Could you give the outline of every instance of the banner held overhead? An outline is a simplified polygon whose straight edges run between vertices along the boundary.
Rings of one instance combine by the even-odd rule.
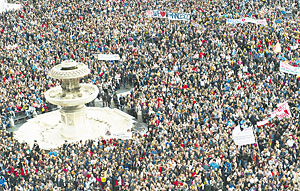
[[[109,61],[116,60],[120,60],[120,56],[117,54],[98,54],[98,60],[105,60]]]

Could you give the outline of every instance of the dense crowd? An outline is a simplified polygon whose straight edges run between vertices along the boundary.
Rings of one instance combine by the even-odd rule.
[[[45,1],[27,0],[22,2],[22,9],[0,13],[0,30],[1,122],[2,126],[0,144],[0,190],[132,190],[166,190],[235,190],[239,191],[286,190],[300,190],[299,126],[299,106],[300,80],[299,76],[279,72],[280,61],[289,61],[289,64],[297,67],[300,63],[299,40],[299,1],[293,0],[248,0],[205,0],[201,1],[185,0],[138,1],[118,0],[61,0]],[[67,59],[72,59],[89,65],[91,73],[84,81],[96,84],[101,91],[98,98],[103,100],[104,106],[110,106],[112,100],[119,108],[136,116],[138,112],[142,112],[144,122],[148,124],[148,132],[143,135],[135,133],[132,140],[93,140],[63,145],[62,147],[48,151],[40,149],[37,142],[32,149],[27,144],[16,141],[11,133],[5,130],[9,119],[19,112],[35,110],[46,113],[48,104],[44,97],[44,91],[60,83],[47,76],[49,69]],[[232,136],[232,130],[239,125],[242,129],[252,127],[257,138],[257,143],[241,146],[235,145]],[[175,21],[162,18],[147,18],[145,11],[154,10],[191,13],[191,21]],[[276,109],[278,104],[287,101],[292,111],[292,117],[280,120],[277,116],[264,126],[257,126],[257,122],[267,119],[270,113]],[[241,24],[227,24],[226,19],[235,19],[249,17],[256,19],[266,19],[267,25],[249,23]],[[98,61],[96,54],[120,54],[121,61]],[[134,87],[129,95],[117,99],[116,90],[122,88]],[[276,44],[282,45],[280,53],[273,51]]]

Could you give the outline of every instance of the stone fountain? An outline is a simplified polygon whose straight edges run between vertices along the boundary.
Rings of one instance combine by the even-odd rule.
[[[80,79],[89,74],[90,71],[87,65],[70,60],[67,60],[58,65],[54,66],[49,73],[50,77],[61,80],[61,86],[57,86],[48,90],[45,94],[46,100],[52,104],[60,106],[60,110],[54,111],[39,115],[35,118],[29,120],[15,132],[15,137],[20,141],[24,141],[32,145],[35,139],[37,141],[41,148],[48,149],[58,147],[66,142],[75,142],[83,140],[102,138],[115,138],[128,139],[132,138],[131,128],[132,128],[134,121],[133,117],[117,109],[88,107],[84,105],[94,100],[97,96],[99,91],[96,85],[80,83]]]

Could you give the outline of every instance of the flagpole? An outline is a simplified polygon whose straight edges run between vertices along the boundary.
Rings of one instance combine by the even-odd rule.
[[[261,153],[257,139],[257,136],[255,131],[255,139],[259,153],[260,156],[261,154]]]
[[[299,123],[298,125],[295,133],[296,139],[296,144],[295,151],[297,155],[298,142],[299,142],[298,138],[299,140],[298,135]],[[299,110],[297,107],[298,113],[299,114],[300,114]]]
[[[294,148],[297,155],[298,142],[299,142],[298,138],[299,140],[298,136],[298,132],[299,126],[298,126],[295,133],[296,139],[296,147]]]

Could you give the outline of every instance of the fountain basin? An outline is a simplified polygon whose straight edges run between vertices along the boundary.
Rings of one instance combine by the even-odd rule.
[[[81,141],[103,139],[110,139],[114,138],[119,139],[132,139],[132,128],[135,122],[134,118],[126,113],[121,111],[117,109],[105,108],[87,107],[84,112],[86,113],[86,117],[85,122],[79,125],[74,126],[75,130],[71,128],[66,128],[65,124],[61,120],[61,111],[58,110],[39,115],[35,118],[30,119],[24,124],[16,131],[14,133],[14,137],[21,142],[26,141],[31,147],[35,139],[41,148],[47,150],[61,146],[66,142],[71,143]]]

